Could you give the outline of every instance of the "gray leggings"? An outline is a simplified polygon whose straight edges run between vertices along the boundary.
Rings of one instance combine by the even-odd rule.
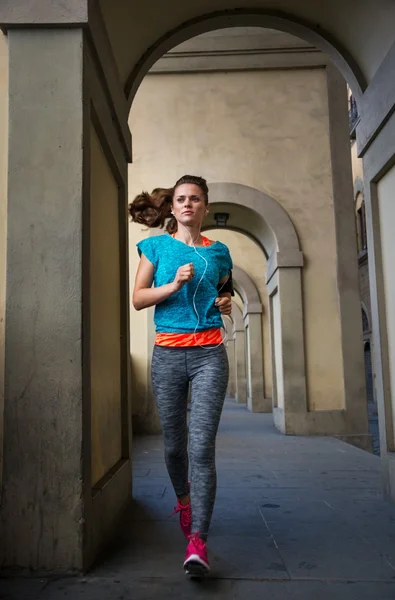
[[[188,475],[187,401],[189,384],[191,382],[191,407],[189,429],[189,455],[191,466],[191,485],[192,533],[199,532],[200,537],[206,540],[210,524],[216,492],[215,442],[228,382],[229,370],[226,348],[222,345],[217,347],[188,347],[184,348],[155,346],[153,351],[152,370],[152,381],[164,436],[165,458],[168,472],[176,494],[180,498],[189,494]]]

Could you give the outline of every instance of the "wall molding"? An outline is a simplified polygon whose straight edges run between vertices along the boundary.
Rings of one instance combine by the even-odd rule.
[[[206,72],[243,70],[244,71],[277,69],[324,68],[329,63],[329,59],[326,55],[315,48],[306,46],[299,47],[277,47],[273,48],[263,47],[239,49],[235,48],[210,50],[176,51],[169,52],[156,62],[149,72],[150,75],[165,73]]]

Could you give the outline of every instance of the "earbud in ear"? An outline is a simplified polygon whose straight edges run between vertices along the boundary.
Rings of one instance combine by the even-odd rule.
[[[209,210],[206,210],[205,213],[205,215],[208,215],[209,214]]]

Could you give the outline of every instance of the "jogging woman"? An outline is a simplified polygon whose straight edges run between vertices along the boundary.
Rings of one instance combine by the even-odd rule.
[[[173,189],[154,189],[152,194],[142,193],[128,206],[132,220],[150,227],[166,227],[167,233],[150,237],[137,244],[140,260],[135,281],[133,304],[137,311],[155,305],[156,337],[152,361],[152,381],[164,437],[165,459],[167,468],[177,499],[175,513],[179,513],[181,528],[188,542],[184,564],[185,573],[194,577],[204,576],[209,570],[206,544],[216,493],[215,442],[228,382],[228,361],[221,334],[222,316],[230,314],[232,289],[231,278],[232,263],[228,248],[220,242],[213,242],[201,234],[203,219],[209,211],[207,182],[203,178],[186,175],[177,181]],[[187,404],[189,385],[191,389],[191,407],[189,429],[189,458],[188,452]],[[189,484],[189,461],[191,466]]]

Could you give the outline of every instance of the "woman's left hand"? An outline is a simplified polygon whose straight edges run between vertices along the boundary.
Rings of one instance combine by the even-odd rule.
[[[232,311],[232,302],[230,298],[226,297],[217,297],[215,301],[215,306],[220,310],[221,314],[226,315],[230,315]]]

